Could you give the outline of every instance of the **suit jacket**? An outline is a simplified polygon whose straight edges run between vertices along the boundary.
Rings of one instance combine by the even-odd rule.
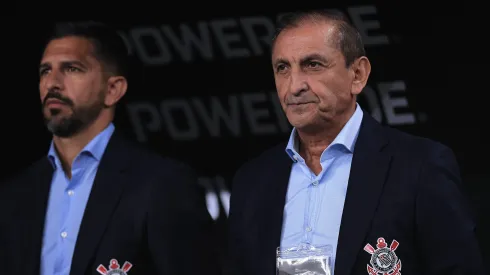
[[[372,255],[363,248],[369,243],[375,250],[378,238],[384,238],[389,247],[394,239],[398,242],[398,247],[393,251],[401,262],[401,275],[484,274],[482,259],[475,234],[475,224],[460,189],[461,182],[457,163],[451,150],[443,145],[430,140],[409,135],[381,125],[365,112],[354,152],[338,240],[335,268],[335,275],[369,274],[368,269]],[[275,275],[276,249],[280,244],[285,200],[292,163],[285,151],[286,142],[265,152],[239,169],[233,180],[229,221],[229,247],[236,274],[257,275]]]
[[[180,274],[217,274],[217,265],[212,246],[213,222],[206,209],[204,195],[199,192],[197,184],[197,177],[189,167],[177,161],[161,157],[125,140],[116,131],[109,142],[98,169],[82,221],[73,257],[70,275],[99,274],[96,270],[99,265],[103,265],[108,269],[112,259],[118,260],[121,268],[126,260],[132,264],[132,268],[128,271],[128,275],[149,274],[173,275]],[[0,274],[39,275],[44,222],[53,169],[47,157],[35,163],[22,173],[1,186],[0,195]]]

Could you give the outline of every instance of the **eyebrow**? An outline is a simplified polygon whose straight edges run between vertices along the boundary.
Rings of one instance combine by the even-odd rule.
[[[286,64],[290,63],[285,59],[283,58],[279,58],[275,60],[274,63],[274,67],[275,67],[280,64]]]
[[[329,62],[327,58],[326,58],[322,55],[317,53],[313,53],[300,58],[300,64],[304,64],[312,61],[313,60],[317,60],[325,63]],[[274,65],[276,66],[283,63],[285,64],[289,64],[289,62],[287,59],[283,58],[279,58],[274,61]]]
[[[300,60],[300,64],[303,64],[313,60],[316,60],[327,63],[329,61],[323,56],[317,53],[313,53],[301,58]]]
[[[61,67],[74,66],[72,65],[78,66],[84,69],[87,69],[87,66],[83,63],[81,61],[75,60],[69,60],[61,62]],[[50,68],[51,66],[49,62],[44,62],[46,63],[41,63],[39,67],[40,70],[47,68]]]

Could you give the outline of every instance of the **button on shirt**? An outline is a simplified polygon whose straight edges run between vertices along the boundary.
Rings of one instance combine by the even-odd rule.
[[[361,108],[357,103],[355,112],[332,143],[322,153],[320,160],[322,170],[317,176],[312,172],[298,152],[298,143],[296,135],[296,129],[293,129],[285,152],[290,156],[293,162],[288,188],[284,212],[283,227],[281,239],[281,245],[282,249],[304,245],[323,246],[328,245],[332,246],[332,255],[334,263],[342,214],[348,183],[355,142],[357,138],[363,115]]]
[[[54,169],[46,215],[41,258],[41,275],[68,275],[70,272],[70,267],[79,229],[85,208],[93,183],[99,163],[114,129],[112,123],[89,143],[86,146],[74,160],[72,164],[72,177],[70,180],[65,174],[52,142],[48,155]]]

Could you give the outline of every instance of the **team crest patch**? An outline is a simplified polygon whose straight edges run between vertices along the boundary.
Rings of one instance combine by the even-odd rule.
[[[126,261],[121,268],[117,260],[113,259],[112,259],[108,268],[107,268],[103,265],[102,264],[98,266],[97,270],[100,274],[105,275],[127,275],[128,271],[132,268],[132,264],[130,262]]]
[[[395,251],[400,244],[395,240],[393,240],[389,248],[384,238],[378,238],[376,246],[378,248],[376,249],[368,243],[365,245],[364,250],[370,254],[371,254],[370,265],[368,263],[367,268],[368,274],[373,275],[401,275],[401,262],[398,258]]]

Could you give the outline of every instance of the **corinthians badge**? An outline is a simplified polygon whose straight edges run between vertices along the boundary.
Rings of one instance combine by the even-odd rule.
[[[113,259],[112,259],[108,268],[107,268],[103,265],[102,264],[98,266],[97,270],[100,274],[105,275],[127,275],[127,272],[132,268],[132,264],[131,263],[126,261],[121,268],[117,260]]]
[[[377,249],[374,249],[369,243],[365,245],[364,250],[372,255],[370,262],[371,265],[367,264],[367,270],[370,275],[401,275],[400,271],[401,269],[401,262],[395,253],[395,251],[400,244],[395,240],[393,240],[389,248],[384,238],[378,238],[376,245]]]

